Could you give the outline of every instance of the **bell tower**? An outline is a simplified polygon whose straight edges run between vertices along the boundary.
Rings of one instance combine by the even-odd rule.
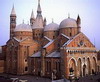
[[[14,6],[13,4],[12,10],[10,16],[10,40],[14,35],[14,30],[16,26],[16,15],[14,7]]]
[[[44,26],[43,28],[44,20],[43,22],[42,12],[40,4],[40,0],[38,0],[37,14],[35,21],[35,23],[34,23],[32,28],[33,32],[33,39],[39,41],[40,42],[42,40],[43,36],[43,30]]]

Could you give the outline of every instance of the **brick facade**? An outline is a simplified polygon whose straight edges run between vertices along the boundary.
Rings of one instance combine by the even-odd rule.
[[[10,15],[10,38],[7,42],[6,44],[6,48],[2,50],[5,52],[4,55],[5,56],[3,60],[0,60],[0,70],[1,72],[5,71],[7,73],[15,74],[19,75],[30,74],[39,76],[44,77],[55,79],[63,78],[64,77],[68,79],[73,75],[74,77],[78,77],[85,76],[89,74],[93,74],[93,73],[97,72],[97,51],[95,47],[85,35],[81,32],[81,28],[80,23],[81,25],[81,20],[79,16],[78,16],[76,20],[75,20],[71,18],[70,17],[62,21],[59,26],[59,29],[54,29],[55,23],[52,23],[48,26],[53,29],[49,30],[48,28],[46,31],[44,31],[46,27],[45,25],[44,27],[44,23],[46,26],[46,21],[43,21],[42,12],[40,7],[40,3],[39,2],[37,12],[37,16],[33,21],[31,17],[30,21],[31,25],[24,24],[24,23],[19,25],[23,26],[21,27],[16,26],[16,17],[17,17],[15,13]],[[17,31],[15,30],[17,27]],[[28,27],[32,26],[31,27],[31,28]],[[5,66],[5,70],[4,68]]]

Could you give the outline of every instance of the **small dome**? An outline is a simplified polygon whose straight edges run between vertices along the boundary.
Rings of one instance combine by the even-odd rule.
[[[31,26],[27,24],[21,24],[17,26],[16,27],[14,30],[15,32],[20,31],[28,31],[32,32]]]
[[[73,27],[77,27],[77,25],[76,20],[71,18],[66,18],[68,19],[64,19],[60,24],[60,28]]]
[[[46,25],[44,29],[44,31],[55,31],[59,29],[59,25],[55,23],[51,23],[47,25]]]

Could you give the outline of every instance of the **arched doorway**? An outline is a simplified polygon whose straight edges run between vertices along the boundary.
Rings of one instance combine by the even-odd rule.
[[[83,68],[83,76],[86,76],[86,65],[84,63]]]
[[[78,61],[78,65],[77,63],[78,67],[78,73],[77,71],[78,75],[78,76],[82,76],[82,68],[81,64],[82,66],[81,59],[79,57]]]
[[[69,62],[69,69],[72,68],[74,76],[76,76],[76,63],[74,59],[71,59]]]
[[[88,74],[91,74],[91,70],[90,59],[88,57],[87,62],[87,66]]]
[[[96,59],[97,58],[93,57],[93,69],[92,69],[95,73],[96,71]]]

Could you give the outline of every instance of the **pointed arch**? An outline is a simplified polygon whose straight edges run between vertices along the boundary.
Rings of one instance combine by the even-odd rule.
[[[88,56],[87,61],[87,68],[88,74],[91,74],[91,67],[90,58]]]
[[[84,64],[83,67],[83,76],[86,76],[86,64]]]
[[[75,76],[77,75],[76,72],[77,69],[76,68],[77,63],[75,58],[71,58],[69,61],[68,66],[69,64],[69,69],[72,68],[74,70],[73,73]]]
[[[78,71],[77,72],[78,76],[82,76],[82,62],[81,58],[78,58],[77,65],[77,69]]]
[[[92,73],[95,72],[96,72],[96,65],[97,67],[96,63],[96,59],[97,58],[93,57],[93,62],[92,67],[93,65]]]

